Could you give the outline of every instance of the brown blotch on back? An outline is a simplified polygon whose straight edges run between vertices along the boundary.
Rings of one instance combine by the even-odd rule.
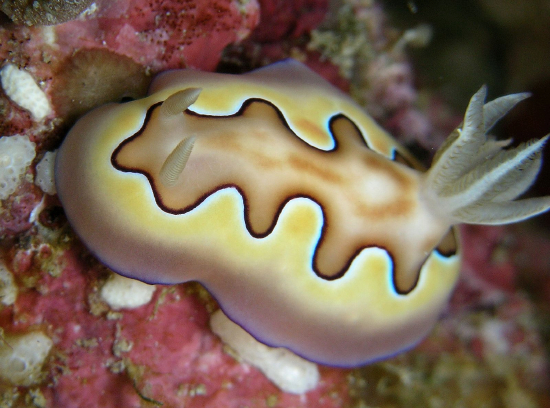
[[[305,173],[333,183],[337,183],[342,181],[340,175],[336,172],[332,171],[332,169],[322,166],[312,162],[301,156],[294,154],[289,157],[288,163],[297,171]]]
[[[327,134],[325,130],[320,128],[312,122],[304,118],[300,119],[297,119],[294,124],[299,131],[308,132],[309,138],[313,144],[320,145],[326,143],[327,139]]]
[[[266,236],[272,231],[284,206],[295,197],[307,197],[321,205],[324,217],[322,236],[315,250],[312,267],[319,276],[330,279],[342,276],[361,249],[374,246],[385,247],[392,255],[400,251],[394,238],[399,233],[387,227],[387,220],[396,225],[416,210],[416,177],[409,171],[369,148],[357,126],[344,115],[337,115],[329,121],[330,136],[334,141],[334,149],[326,151],[312,146],[293,132],[278,109],[267,101],[251,99],[245,102],[237,114],[227,116],[210,116],[197,114],[188,110],[169,120],[159,115],[158,104],[150,108],[142,128],[134,135],[122,142],[112,155],[112,163],[118,170],[143,173],[150,182],[159,207],[168,212],[178,214],[190,211],[201,203],[204,199],[222,188],[235,187],[242,194],[245,204],[245,222],[250,234],[255,237]],[[164,186],[158,178],[164,161],[182,139],[195,136],[194,147],[184,170],[174,187]],[[400,274],[411,275],[396,268],[395,275],[398,283]],[[394,257],[399,265],[399,257]]]

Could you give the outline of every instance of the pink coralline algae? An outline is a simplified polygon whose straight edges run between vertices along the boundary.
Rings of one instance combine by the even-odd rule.
[[[71,250],[58,250],[34,238],[29,246],[11,251],[12,265],[20,291],[14,306],[0,311],[0,325],[6,333],[21,333],[40,328],[52,338],[55,349],[46,363],[47,383],[39,388],[48,406],[71,407],[134,407],[147,406],[147,402],[168,407],[228,407],[253,406],[336,407],[346,405],[346,371],[323,369],[321,384],[305,397],[288,395],[281,392],[253,367],[240,363],[225,353],[219,340],[209,329],[207,308],[213,304],[212,300],[203,301],[205,294],[197,285],[158,286],[151,302],[133,310],[113,311],[101,299],[98,292],[109,273],[89,257],[81,258],[82,247],[72,245]],[[11,388],[0,385],[0,390],[5,396]]]
[[[129,0],[116,2],[99,2],[97,11],[88,18],[63,24],[56,28],[60,47],[96,47],[100,45],[116,53],[127,56],[144,65],[153,67],[154,71],[187,66],[211,71],[217,63],[220,53],[227,44],[241,40],[248,35],[258,22],[259,12],[257,3],[253,0],[245,2],[227,0],[205,1],[192,1]]]
[[[328,0],[305,0],[289,1],[267,0],[259,0],[260,6],[262,11],[260,24],[254,32],[253,38],[257,41],[262,42],[278,41],[282,39],[295,38],[306,34],[317,26],[323,21],[328,10]]]
[[[209,2],[197,1],[124,0],[115,2],[103,1],[96,2],[76,19],[59,25],[30,27],[8,25],[0,27],[0,60],[24,69],[31,74],[47,95],[56,93],[55,78],[63,73],[66,64],[76,52],[90,50],[102,50],[107,54],[123,56],[138,64],[150,75],[162,70],[187,67],[213,71],[219,60],[223,49],[229,44],[243,40],[259,22],[259,6],[255,0],[246,1],[218,0]],[[55,126],[65,117],[47,118],[45,123],[31,123],[27,112],[16,107],[4,95],[0,93],[0,107],[6,115],[1,126],[3,136],[20,133],[23,128],[41,138],[56,132]],[[64,115],[67,108],[63,108],[56,114]],[[90,77],[94,78],[94,72],[87,72]],[[112,71],[117,74],[117,65]]]

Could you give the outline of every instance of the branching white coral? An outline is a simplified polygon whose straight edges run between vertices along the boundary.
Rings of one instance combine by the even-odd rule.
[[[485,104],[486,88],[482,87],[472,98],[467,109],[464,121],[449,137],[436,154],[431,168],[424,177],[423,197],[432,210],[452,223],[489,224],[502,224],[516,222],[540,214],[550,208],[550,197],[543,197],[515,200],[532,185],[541,166],[541,151],[549,135],[537,141],[531,141],[503,151],[510,141],[497,141],[486,134],[494,124],[519,102],[530,95],[524,93],[505,96]]]
[[[2,87],[7,96],[15,103],[22,108],[29,111],[36,121],[40,121],[49,115],[52,111],[50,103],[44,91],[39,87],[30,73],[22,69],[18,69],[14,64],[7,64],[0,72],[0,79]]]

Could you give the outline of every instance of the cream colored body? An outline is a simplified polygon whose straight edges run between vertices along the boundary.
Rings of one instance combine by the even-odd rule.
[[[395,151],[410,159],[405,151],[346,96],[298,64],[291,79],[281,81],[281,67],[259,70],[245,75],[235,76],[188,71],[172,71],[156,79],[148,98],[119,105],[109,105],[95,110],[76,123],[57,155],[56,178],[58,191],[69,220],[82,240],[99,259],[120,274],[152,283],[176,283],[198,279],[216,298],[227,315],[261,341],[272,346],[284,346],[309,359],[327,364],[352,366],[382,358],[414,345],[429,331],[443,309],[458,277],[460,253],[445,256],[434,250],[451,224],[434,216],[421,198],[422,173],[391,160]],[[203,88],[198,99],[189,109],[197,114],[223,117],[236,114],[246,100],[257,98],[277,108],[305,151],[300,157],[332,149],[334,141],[328,129],[329,119],[342,113],[355,125],[369,147],[355,146],[347,160],[330,159],[331,172],[353,187],[364,166],[364,192],[346,191],[323,178],[323,173],[303,170],[303,179],[284,147],[246,140],[247,153],[262,151],[281,165],[282,170],[270,172],[239,156],[239,150],[232,150],[227,159],[219,142],[230,129],[212,129],[214,136],[204,135],[201,116],[181,115],[173,125],[162,123],[177,132],[158,136],[163,143],[152,143],[139,160],[151,156],[151,173],[117,169],[124,156],[121,144],[145,127],[158,126],[154,116],[145,124],[147,111],[177,91],[194,87]],[[153,195],[154,173],[190,128],[197,139],[184,171],[174,189],[174,203],[187,198],[180,188],[198,189],[208,177],[240,177],[237,170],[243,170],[244,192],[252,197],[245,208],[240,190],[235,187],[222,188],[208,195],[191,210],[167,211],[159,206],[159,195],[167,204],[171,199],[155,180],[157,196]],[[257,188],[302,183],[307,195],[275,198],[263,202]],[[358,200],[367,208],[390,208],[395,199],[407,201],[406,209],[390,216],[380,211],[374,213],[354,211]],[[319,248],[319,268],[329,276],[320,276],[311,266],[320,236],[330,237]],[[274,217],[262,218],[262,208],[279,208]],[[341,271],[342,258],[352,262]],[[271,200],[282,201],[281,209]],[[331,221],[322,229],[328,214]],[[349,247],[360,251],[348,254]]]

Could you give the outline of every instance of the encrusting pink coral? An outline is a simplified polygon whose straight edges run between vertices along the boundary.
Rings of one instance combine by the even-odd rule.
[[[79,18],[62,24],[48,26],[0,25],[0,60],[13,65],[32,75],[51,101],[55,98],[60,88],[53,79],[70,68],[70,60],[86,54],[87,50],[104,54],[108,60],[109,56],[126,56],[148,74],[164,70],[189,66],[205,70],[213,70],[220,59],[221,52],[227,45],[244,39],[259,22],[259,8],[256,0],[251,0],[244,3],[236,0],[218,0],[211,2],[193,1],[123,0],[118,2],[101,1]],[[66,121],[67,104],[55,103],[60,109],[56,118],[51,118],[44,124],[39,124],[0,92],[0,106],[6,116],[0,125],[1,135],[10,135],[30,131],[40,142],[44,141],[51,146],[59,134],[60,127],[56,128],[61,119]],[[96,91],[98,95],[93,95],[93,90],[86,90],[90,100],[81,98],[83,105],[90,106],[91,102],[101,100],[104,96],[99,94],[104,88],[99,87]],[[122,67],[111,62],[106,66]],[[139,80],[135,75],[133,79],[138,84]],[[89,72],[90,78],[94,78],[93,72]],[[115,69],[114,74],[121,74]]]
[[[81,249],[74,246],[69,250],[49,254],[38,242],[36,247],[14,251],[13,264],[18,285],[24,284],[13,307],[0,310],[0,325],[8,333],[23,333],[35,327],[45,327],[54,340],[54,351],[45,370],[48,375],[48,383],[55,383],[54,387],[45,386],[40,388],[45,399],[54,406],[89,408],[101,407],[108,408],[139,406],[146,401],[158,401],[169,407],[181,406],[201,408],[225,406],[227,401],[238,402],[275,400],[282,406],[308,407],[310,402],[325,401],[315,406],[326,408],[338,407],[344,402],[346,386],[345,372],[322,370],[324,382],[305,398],[283,394],[255,369],[239,363],[223,352],[221,343],[208,327],[208,313],[200,298],[202,290],[197,286],[158,287],[153,299],[146,305],[136,309],[113,311],[100,299],[99,292],[108,275],[104,269],[86,259],[81,259]],[[342,394],[336,399],[328,396],[335,390]],[[67,321],[66,310],[71,310],[71,320]]]
[[[212,70],[217,63],[221,52],[227,44],[241,40],[248,35],[258,22],[259,14],[258,3],[254,0],[243,2],[232,0],[218,0],[206,2],[200,1],[125,0],[114,2],[103,2],[98,4],[98,10],[85,20],[72,21],[56,27],[55,31],[58,38],[58,45],[62,48],[74,49],[78,46],[100,46],[118,54],[125,55],[142,65],[150,67],[155,71],[187,66],[208,70]],[[88,45],[84,38],[93,39]],[[100,43],[95,42],[100,39]]]

